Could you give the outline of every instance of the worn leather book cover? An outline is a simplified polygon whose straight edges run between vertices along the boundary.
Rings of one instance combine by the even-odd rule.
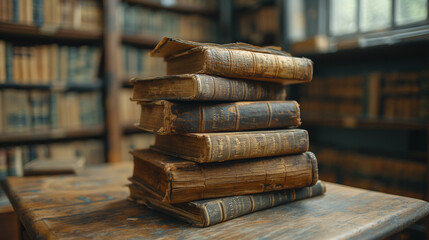
[[[250,194],[311,186],[315,184],[318,179],[318,174],[317,161],[315,155],[310,152],[294,155],[272,157],[252,159],[246,159],[217,163],[210,163],[202,164],[166,155],[149,150],[137,150],[132,152],[134,163],[134,169],[132,178],[130,180],[155,196],[157,199],[166,203],[177,203],[203,199],[229,196]]]
[[[153,56],[160,57],[164,57],[167,63],[167,75],[183,74],[190,73],[200,73],[227,77],[280,82],[285,84],[292,83],[300,83],[312,81],[313,68],[313,64],[310,59],[293,57],[289,54],[278,49],[272,48],[262,48],[243,43],[229,44],[224,45],[199,43],[164,37],[150,54]]]
[[[255,194],[243,195],[193,201],[184,203],[174,204],[165,203],[157,199],[138,185],[134,184],[129,184],[130,194],[130,200],[146,206],[151,209],[162,212],[185,221],[193,225],[201,227],[205,227],[229,220],[254,212],[284,204],[309,198],[321,195],[326,192],[326,185],[321,181],[317,181],[316,185],[295,189],[291,189]]]
[[[163,100],[198,101],[248,101],[271,100],[285,100],[286,96],[286,90],[283,84],[227,78],[216,76],[201,74],[185,74],[181,75],[176,75],[159,77],[145,78],[133,78],[130,81],[133,86],[133,93],[132,100],[144,101],[153,100]]]
[[[140,102],[141,106],[141,115],[138,127],[144,130],[161,135],[165,135],[179,133],[198,133],[215,132],[238,131],[296,127],[301,125],[299,104],[295,101],[261,101],[253,102],[249,101],[243,102],[216,103],[210,102],[200,102],[196,103],[190,102],[172,102],[163,100],[152,102]]]
[[[308,131],[301,129],[282,129],[280,130],[251,131],[212,133],[195,133],[167,135],[156,135],[155,142],[151,149],[170,155],[201,163],[225,161],[239,159],[263,157],[302,153],[308,151],[309,145]]]

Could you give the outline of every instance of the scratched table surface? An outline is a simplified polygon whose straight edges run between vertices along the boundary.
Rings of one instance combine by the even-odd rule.
[[[25,178],[11,177],[3,185],[25,230],[30,237],[36,239],[208,239],[346,239],[368,239],[385,237],[401,230],[428,214],[429,204],[425,201],[326,183],[327,191],[325,195],[254,213],[206,228],[194,227],[166,215],[152,211],[127,200],[128,193],[127,180],[132,171],[132,164],[120,164],[88,169],[78,176],[27,177]]]

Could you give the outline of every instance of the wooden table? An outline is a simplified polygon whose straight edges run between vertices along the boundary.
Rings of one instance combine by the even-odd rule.
[[[128,201],[127,177],[131,175],[132,164],[121,164],[90,169],[78,176],[30,177],[23,178],[11,177],[3,184],[26,233],[33,239],[150,239],[200,239],[204,238],[223,239],[332,239],[361,239],[386,237],[405,228],[429,213],[429,204],[424,201],[327,183],[327,193],[323,196],[301,201],[254,213],[206,228],[197,228],[157,212],[152,211]]]

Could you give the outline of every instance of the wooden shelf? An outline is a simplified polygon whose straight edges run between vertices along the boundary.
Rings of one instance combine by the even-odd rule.
[[[305,53],[296,52],[292,52],[292,55],[299,57],[304,56],[312,60],[317,63],[321,64],[325,63],[330,64],[333,62],[354,61],[358,62],[370,60],[391,59],[395,59],[407,57],[416,58],[427,58],[429,47],[429,36],[424,35],[419,38],[405,40],[392,44],[382,44],[373,46],[363,47],[356,46],[356,47],[345,49],[332,50],[325,52],[313,53],[309,52]]]
[[[346,117],[330,117],[308,116],[302,116],[303,127],[310,126],[329,126],[351,128],[358,128],[356,127],[365,128],[373,128],[394,129],[417,130],[427,130],[429,125],[428,121],[409,120],[395,119],[372,119],[368,118]]]
[[[0,134],[0,144],[15,144],[30,143],[46,141],[51,141],[67,139],[71,139],[94,138],[103,136],[104,132],[104,126],[97,126],[95,127],[78,129],[76,130],[64,130],[60,129],[50,130],[36,130],[29,132],[6,133]]]
[[[3,34],[7,36],[13,36],[30,37],[34,38],[49,39],[61,40],[82,41],[98,41],[102,39],[102,31],[75,30],[77,29],[51,29],[40,27],[33,25],[28,25],[15,23],[5,22],[0,22],[0,34]]]
[[[125,43],[143,47],[152,48],[154,48],[158,43],[161,39],[162,37],[149,36],[133,35],[129,35],[123,34],[122,37],[122,42]]]
[[[202,7],[197,7],[190,5],[175,5],[167,6],[162,4],[160,0],[121,0],[124,2],[141,5],[152,8],[162,9],[169,10],[182,13],[191,14],[199,14],[213,17],[218,15],[218,13],[217,9],[206,8]]]
[[[13,89],[34,90],[38,90],[59,91],[93,91],[100,90],[102,87],[102,83],[103,82],[99,81],[98,82],[86,84],[65,84],[67,85],[59,84],[24,84],[10,83],[0,84],[0,89]]]

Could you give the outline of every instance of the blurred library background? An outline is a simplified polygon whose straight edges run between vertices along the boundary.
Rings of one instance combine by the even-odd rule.
[[[162,59],[149,58],[148,53],[163,36],[213,43],[245,42],[260,46],[277,45],[296,56],[304,56],[314,61],[314,80],[308,84],[287,86],[288,99],[299,100],[302,110],[302,128],[309,130],[311,149],[318,156],[320,176],[322,180],[394,194],[428,200],[429,180],[428,169],[429,36],[428,0],[218,0],[0,0],[0,178],[23,174],[24,165],[37,159],[59,160],[83,158],[87,165],[131,161],[129,149],[144,148],[152,144],[153,136],[133,127],[140,114],[137,105],[128,101],[131,94],[130,78],[165,75],[165,65]]]

